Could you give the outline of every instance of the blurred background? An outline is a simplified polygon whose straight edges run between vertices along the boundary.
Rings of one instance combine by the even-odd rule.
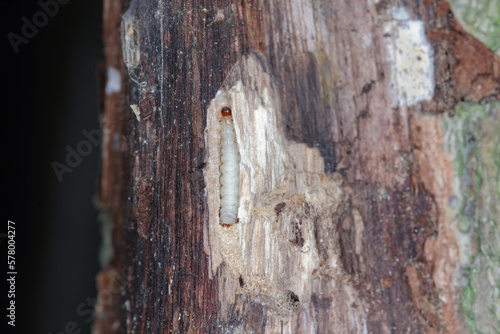
[[[92,321],[92,309],[96,296],[95,276],[99,269],[98,253],[100,242],[100,228],[93,199],[97,192],[101,146],[80,144],[87,139],[82,131],[100,129],[97,70],[99,62],[104,60],[101,36],[102,22],[102,1],[65,0],[17,1],[1,1],[2,53],[7,59],[2,65],[3,114],[8,117],[3,123],[3,180],[4,216],[0,233],[2,285],[2,323],[3,333],[90,333]],[[7,326],[6,309],[8,304],[6,279],[7,267],[7,220],[15,221],[16,269],[16,327]],[[70,168],[66,162],[68,150],[78,150],[87,154],[79,160],[74,159]],[[59,168],[59,178],[53,167]]]

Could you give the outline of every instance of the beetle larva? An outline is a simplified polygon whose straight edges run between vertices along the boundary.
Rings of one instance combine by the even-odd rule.
[[[231,108],[227,107],[221,108],[221,123],[220,146],[221,153],[220,157],[220,210],[219,214],[220,218],[220,224],[224,226],[230,226],[237,222],[238,209],[239,205],[240,179],[240,174],[239,167],[240,157],[238,145],[236,141],[236,136]]]

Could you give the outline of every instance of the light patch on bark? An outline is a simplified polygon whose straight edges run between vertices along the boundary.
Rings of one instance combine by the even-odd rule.
[[[430,46],[425,35],[423,20],[410,20],[410,16],[405,8],[399,7],[393,10],[393,20],[385,23],[383,27],[384,39],[387,50],[387,60],[391,67],[392,106],[395,107],[404,104],[409,106],[414,105],[421,101],[427,101],[433,98],[434,90],[434,74],[433,59]]]
[[[209,106],[207,113],[206,141],[208,145],[208,156],[205,176],[209,210],[209,227],[205,251],[211,257],[213,274],[220,273],[222,262],[232,278],[225,281],[225,286],[220,288],[219,295],[224,314],[225,307],[235,302],[236,295],[243,292],[266,306],[281,318],[289,317],[299,305],[310,301],[313,274],[320,266],[320,259],[314,234],[315,224],[332,224],[334,214],[345,195],[341,187],[343,178],[336,174],[325,174],[324,162],[318,149],[287,141],[280,126],[280,99],[273,80],[263,67],[261,58],[252,53],[236,64],[218,93]],[[220,128],[219,115],[222,107],[231,107],[241,157],[240,166],[240,202],[238,216],[240,222],[228,228],[219,224]],[[328,271],[331,277],[341,276],[338,260],[339,254],[338,244],[328,248],[328,263],[321,263],[322,268]],[[321,236],[332,241],[337,240],[337,235]]]
[[[122,80],[120,71],[117,69],[113,67],[107,67],[107,80],[105,90],[106,95],[111,95],[109,94],[117,93],[121,91],[121,84]]]
[[[121,31],[122,48],[123,56],[124,61],[130,76],[132,77],[132,72],[139,66],[141,58],[140,47],[141,43],[140,40],[139,27],[136,17],[135,19],[136,7],[136,2],[132,2],[128,10],[123,15],[120,29]]]
[[[355,207],[353,210],[353,214],[355,230],[355,251],[358,256],[360,256],[361,261],[362,259],[363,242],[362,244],[364,227],[363,219],[359,211]]]
[[[130,105],[132,111],[136,117],[137,120],[140,121],[140,112],[137,104],[134,104]]]

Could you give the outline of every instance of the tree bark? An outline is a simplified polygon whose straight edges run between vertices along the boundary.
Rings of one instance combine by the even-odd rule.
[[[395,1],[329,1],[325,0],[249,1],[107,1],[104,8],[104,40],[106,47],[106,81],[102,119],[104,142],[99,194],[103,225],[112,239],[104,267],[97,279],[99,294],[94,327],[98,333],[310,333],[496,333],[499,325],[500,236],[499,227],[500,57],[463,29],[444,0],[425,0],[402,4]],[[239,222],[231,227],[219,223],[220,191],[220,109],[231,107],[240,157]]]

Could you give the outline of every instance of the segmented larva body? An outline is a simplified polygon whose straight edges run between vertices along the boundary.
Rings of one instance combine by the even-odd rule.
[[[219,214],[220,218],[220,224],[224,226],[230,226],[237,222],[238,209],[239,205],[240,181],[240,173],[239,169],[240,157],[231,109],[227,107],[221,108],[221,123],[220,146],[221,153],[220,158],[220,210]]]

